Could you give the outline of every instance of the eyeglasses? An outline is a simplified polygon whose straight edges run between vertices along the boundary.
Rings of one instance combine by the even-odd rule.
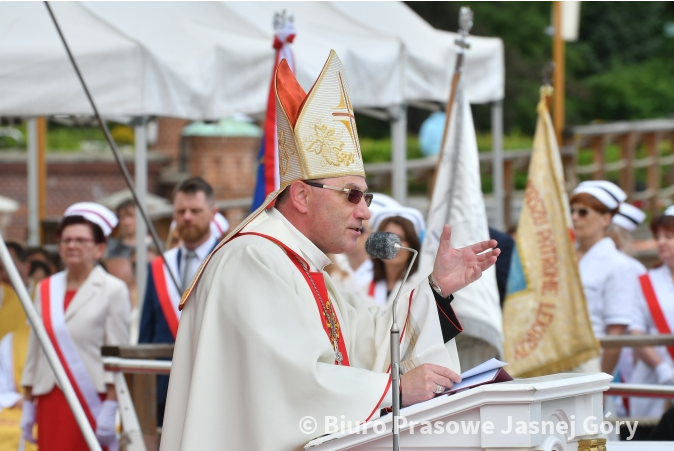
[[[70,245],[71,243],[79,247],[83,246],[86,243],[94,243],[94,239],[88,238],[67,238],[63,239],[59,238],[57,241],[59,245],[60,244],[66,246]]]
[[[369,193],[365,193],[362,191],[357,189],[336,187],[307,181],[302,182],[311,186],[322,188],[329,189],[342,192],[347,193],[347,200],[354,204],[359,204],[362,198],[364,199],[367,206],[369,207],[371,203],[373,198],[373,194]]]
[[[585,208],[571,208],[571,215],[574,215],[572,214],[577,213],[579,217],[583,218],[587,216],[589,212],[589,209]]]

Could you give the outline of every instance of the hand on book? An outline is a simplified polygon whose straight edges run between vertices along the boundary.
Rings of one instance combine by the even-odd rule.
[[[402,375],[401,379],[402,399],[401,406],[404,407],[432,399],[437,393],[438,385],[447,388],[451,388],[453,384],[461,381],[461,376],[449,369],[444,367],[432,364],[423,364]]]

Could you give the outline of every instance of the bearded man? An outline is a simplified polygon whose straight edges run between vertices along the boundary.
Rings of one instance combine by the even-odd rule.
[[[173,212],[181,245],[164,253],[168,268],[160,255],[150,263],[147,286],[139,330],[139,343],[174,343],[177,332],[180,313],[178,308],[181,296],[204,259],[210,254],[217,244],[218,238],[211,233],[210,225],[217,210],[214,201],[213,188],[199,176],[185,180],[176,186],[173,197]],[[169,376],[157,376],[157,424],[162,426]]]
[[[345,70],[333,50],[308,95],[300,86],[284,59],[275,74],[280,189],[270,194],[262,205],[222,241],[200,269],[181,302],[184,308],[173,360],[161,451],[222,450],[301,450],[305,443],[326,433],[326,418],[334,417],[348,425],[378,418],[380,410],[392,405],[392,396],[401,396],[403,407],[427,400],[461,379],[454,337],[462,330],[450,304],[451,293],[474,281],[497,260],[496,242],[488,241],[459,250],[449,247],[450,229],[445,225],[431,280],[419,284],[413,292],[402,295],[396,309],[401,330],[402,393],[391,393],[389,332],[392,324],[392,307],[367,306],[360,298],[339,291],[323,268],[331,262],[326,254],[354,251],[364,221],[370,218],[368,207],[372,199],[366,183]],[[302,431],[300,422],[312,416],[317,428]]]

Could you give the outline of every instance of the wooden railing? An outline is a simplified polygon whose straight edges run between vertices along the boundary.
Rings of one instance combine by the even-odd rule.
[[[608,179],[617,183],[628,195],[629,202],[642,201],[642,207],[654,214],[658,213],[662,206],[674,202],[674,119],[653,120],[609,123],[574,127],[571,140],[560,149],[567,187],[570,192],[582,179]],[[503,152],[504,188],[504,222],[507,229],[516,225],[518,218],[513,218],[511,205],[514,197],[522,194],[516,187],[516,173],[527,173],[532,150],[524,149]],[[410,179],[423,184],[432,180],[438,156],[407,160],[407,168]],[[391,174],[393,166],[391,162],[365,164],[365,171],[368,177],[368,184],[375,190],[385,190],[390,187]],[[491,177],[493,156],[492,152],[479,152],[481,176]],[[616,161],[608,161],[607,151],[612,144],[618,144],[621,157]],[[579,164],[579,153],[592,151],[592,161],[587,164]],[[661,144],[670,142],[671,153],[662,156]],[[645,171],[645,184],[638,184],[638,171]],[[641,150],[648,156],[637,158],[641,146],[645,147]]]
[[[674,198],[674,167],[666,168],[674,165],[674,152],[668,155],[661,155],[661,143],[668,140],[674,150],[674,119],[657,119],[652,120],[620,122],[574,127],[573,132],[573,144],[576,155],[583,149],[590,149],[593,153],[592,163],[576,167],[576,175],[581,176],[589,175],[591,179],[606,179],[612,173],[618,173],[618,178],[613,180],[628,194],[628,200],[644,202],[643,208],[647,209],[653,215],[658,213],[662,203],[670,203]],[[617,161],[607,162],[607,147],[615,142],[620,148],[620,157]],[[645,170],[645,184],[641,186],[636,183],[638,170]],[[637,158],[639,146],[644,146],[646,157]]]

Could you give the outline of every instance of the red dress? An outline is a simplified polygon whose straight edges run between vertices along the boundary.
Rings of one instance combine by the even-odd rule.
[[[88,451],[89,449],[66,399],[62,391],[56,386],[48,394],[35,397],[36,408],[37,438],[38,450],[43,451]],[[67,309],[77,290],[69,290],[65,292],[64,305],[64,311]],[[101,399],[105,399],[105,394],[101,394]]]

